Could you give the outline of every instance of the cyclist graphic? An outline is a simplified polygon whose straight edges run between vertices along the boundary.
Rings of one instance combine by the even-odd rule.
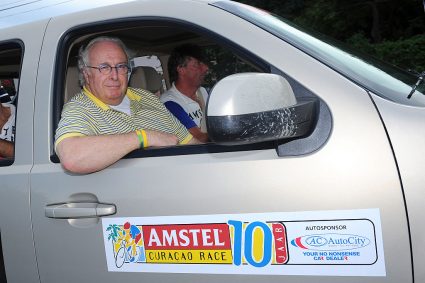
[[[138,252],[137,247],[142,236],[140,230],[137,226],[133,225],[132,225],[128,222],[126,222],[123,227],[123,232],[122,230],[123,238],[124,236],[123,241],[125,241],[125,248],[129,253],[129,261],[132,262],[136,261],[137,259]],[[131,253],[130,251],[131,248]]]
[[[108,240],[112,240],[114,252],[115,263],[118,268],[120,268],[126,263],[130,263],[145,262],[145,257],[141,230],[141,226],[132,225],[128,222],[125,222],[123,226],[114,224],[109,225],[107,229],[105,230],[109,232]]]

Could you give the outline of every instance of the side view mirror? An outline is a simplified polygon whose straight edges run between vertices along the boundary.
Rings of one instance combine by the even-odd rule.
[[[313,130],[316,120],[316,110],[318,106],[318,99],[309,97],[297,100],[288,81],[279,75],[264,73],[241,73],[228,76],[218,82],[211,91],[206,108],[206,118],[208,134],[211,140],[219,144],[228,145],[248,144],[273,140],[294,138],[307,135]]]

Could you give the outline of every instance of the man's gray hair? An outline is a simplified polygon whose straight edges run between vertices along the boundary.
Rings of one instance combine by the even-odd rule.
[[[83,71],[86,66],[90,66],[89,57],[89,52],[90,50],[93,46],[94,45],[99,42],[113,42],[115,43],[122,48],[127,57],[127,61],[131,60],[130,59],[130,51],[125,45],[119,38],[106,36],[100,36],[91,40],[87,45],[83,46],[79,49],[78,63],[79,75],[79,81],[81,86],[84,86],[86,82],[84,76]]]

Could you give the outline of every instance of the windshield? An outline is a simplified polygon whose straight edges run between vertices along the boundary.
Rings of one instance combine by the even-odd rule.
[[[325,37],[308,32],[277,16],[267,12],[244,4],[228,1],[219,1],[212,4],[217,7],[227,11],[252,23],[287,42],[325,64],[366,89],[386,99],[402,104],[420,106],[425,106],[425,83],[419,84],[414,94],[409,98],[407,97],[418,80],[418,76],[381,61],[365,54],[360,54],[346,46],[342,43]]]

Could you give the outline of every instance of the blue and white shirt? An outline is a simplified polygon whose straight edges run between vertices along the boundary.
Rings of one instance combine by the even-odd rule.
[[[171,113],[188,129],[195,127],[199,127],[204,133],[205,130],[203,125],[205,120],[204,113],[200,105],[195,101],[181,93],[175,86],[173,82],[172,87],[167,91],[161,95],[160,99]],[[202,87],[198,89],[197,94],[205,103],[208,97],[208,92]]]

